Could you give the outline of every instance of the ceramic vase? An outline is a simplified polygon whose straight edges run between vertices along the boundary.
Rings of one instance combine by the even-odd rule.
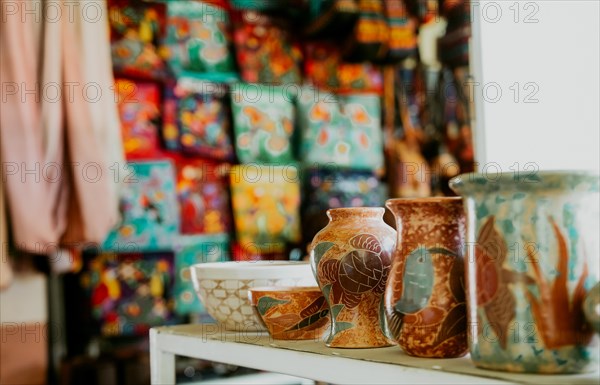
[[[451,180],[450,187],[463,196],[467,215],[467,295],[470,353],[475,365],[484,368],[516,372],[547,373],[576,373],[597,367],[598,343],[589,325],[585,322],[582,306],[585,295],[598,280],[599,260],[599,175],[581,172],[541,172],[522,174],[516,172],[509,174],[463,174]]]
[[[331,332],[326,342],[329,347],[352,348],[370,348],[388,346],[394,344],[391,340],[383,306],[383,297],[385,286],[391,263],[391,254],[395,245],[396,231],[382,221],[385,208],[340,208],[328,210],[329,224],[316,234],[309,248],[311,264],[317,281],[327,301],[331,317]]]
[[[436,358],[450,358],[464,356],[467,352],[467,329],[464,281],[464,262],[462,254],[465,235],[465,219],[461,198],[440,197],[440,198],[406,199],[391,199],[385,203],[395,216],[398,232],[398,239],[394,253],[391,271],[387,283],[385,297],[385,306],[391,332],[394,338],[406,353],[413,356]]]

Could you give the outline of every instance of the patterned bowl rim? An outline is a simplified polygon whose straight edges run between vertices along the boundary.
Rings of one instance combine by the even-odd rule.
[[[234,261],[226,262],[200,263],[191,266],[192,280],[202,280],[207,279],[216,280],[239,279],[248,280],[271,279],[301,278],[310,277],[314,278],[309,262],[299,261]]]

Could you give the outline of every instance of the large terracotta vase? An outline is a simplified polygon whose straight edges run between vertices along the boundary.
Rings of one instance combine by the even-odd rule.
[[[467,296],[471,358],[478,367],[517,372],[548,373],[575,373],[597,367],[598,341],[584,318],[582,304],[587,293],[598,279],[599,263],[599,176],[590,173],[539,172],[531,174],[465,174],[450,180],[450,187],[463,196],[467,215]]]
[[[331,332],[326,344],[331,347],[354,348],[370,348],[388,346],[394,344],[390,338],[383,305],[383,296],[391,262],[391,257],[397,232],[383,221],[384,208],[340,208],[328,210],[329,224],[316,234],[309,248],[311,264],[318,283],[328,303],[331,317]]]
[[[385,298],[385,306],[392,335],[406,354],[421,357],[446,358],[460,357],[467,353],[467,329],[464,281],[464,261],[462,256],[465,234],[465,220],[461,198],[441,198],[405,199],[394,199],[386,201],[386,205],[395,216],[398,231],[398,240],[393,256],[393,264],[387,284]]]

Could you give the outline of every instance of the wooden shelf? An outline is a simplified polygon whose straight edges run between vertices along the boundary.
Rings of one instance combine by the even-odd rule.
[[[335,384],[410,384],[417,383],[440,384],[566,384],[597,385],[600,381],[600,372],[576,375],[542,375],[520,374],[491,371],[476,368],[468,357],[453,359],[426,359],[407,356],[397,347],[373,349],[337,349],[327,348],[322,341],[275,341],[266,333],[227,331],[214,323],[153,328],[150,332],[152,384],[175,384],[175,355],[191,357],[295,376]]]

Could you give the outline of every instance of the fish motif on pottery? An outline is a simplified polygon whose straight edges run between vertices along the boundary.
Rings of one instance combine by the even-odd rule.
[[[332,323],[327,345],[331,347],[379,347],[394,344],[389,338],[389,330],[383,309],[383,296],[391,262],[391,256],[396,232],[382,221],[384,208],[345,208],[328,210],[331,223],[316,235],[310,248],[311,262],[318,282],[329,305]]]
[[[467,337],[466,308],[464,282],[464,264],[461,252],[464,238],[464,219],[461,198],[428,198],[426,199],[398,199],[388,200],[386,205],[394,213],[400,233],[393,259],[392,268],[387,283],[385,304],[387,317],[392,335],[407,354],[421,357],[446,358],[463,356],[467,351]]]
[[[403,314],[412,314],[417,312],[426,307],[429,300],[432,294],[433,284],[433,277],[434,271],[430,254],[425,248],[421,247],[409,254],[403,274],[403,278],[404,284],[402,298],[396,302],[394,309]]]

